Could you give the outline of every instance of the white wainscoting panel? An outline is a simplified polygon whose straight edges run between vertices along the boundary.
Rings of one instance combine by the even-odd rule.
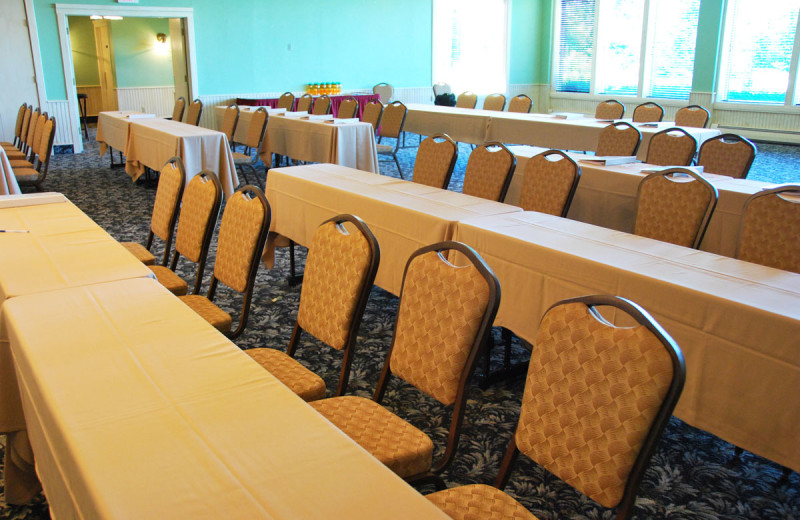
[[[50,117],[56,117],[56,134],[54,140],[54,146],[59,145],[68,145],[73,144],[71,133],[69,113],[69,105],[67,100],[48,101],[43,108]]]
[[[132,110],[141,111],[147,113],[152,113],[160,117],[170,117],[173,111],[175,100],[175,91],[174,86],[166,86],[162,87],[142,87],[116,88],[119,110]]]

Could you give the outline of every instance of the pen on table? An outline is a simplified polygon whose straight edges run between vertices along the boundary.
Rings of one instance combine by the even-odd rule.
[[[29,230],[12,230],[0,229],[0,233],[29,233]]]

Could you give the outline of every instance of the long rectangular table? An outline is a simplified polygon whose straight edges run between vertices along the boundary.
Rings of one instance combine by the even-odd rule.
[[[6,153],[4,149],[0,148],[0,195],[19,194],[21,193],[19,186],[12,168],[11,167]]]
[[[338,115],[339,107],[344,100],[350,97],[354,98],[359,102],[358,113],[359,119],[363,114],[363,110],[367,103],[371,101],[380,101],[380,95],[372,93],[363,93],[354,92],[334,95],[330,95],[331,105],[331,112],[334,116]],[[236,102],[240,107],[245,106],[268,106],[276,109],[279,98],[263,98],[257,99],[237,98]],[[297,100],[303,93],[299,92],[295,92],[295,106]],[[320,96],[314,96],[315,100]]]
[[[296,167],[270,169],[266,185],[266,194],[272,208],[272,231],[303,245],[310,245],[314,231],[324,220],[343,213],[353,214],[363,219],[377,238],[381,251],[381,260],[375,284],[396,295],[400,292],[405,264],[412,253],[423,246],[452,238],[457,221],[479,216],[522,211],[516,207],[470,196],[330,164],[319,164]],[[268,248],[266,262],[270,261]]]
[[[236,143],[244,143],[246,139],[252,117],[255,111],[258,107],[252,106],[240,106],[239,116],[233,139]],[[221,130],[225,112],[227,108],[226,106],[216,106],[214,108],[217,125],[217,130]]]
[[[126,149],[129,133],[130,122],[144,113],[137,111],[105,111],[98,114],[96,138],[101,156],[103,156],[110,147],[112,154],[114,149],[120,152],[124,153]]]
[[[4,305],[1,319],[10,335],[10,344],[37,469],[54,518],[133,519],[145,518],[240,519],[446,519],[446,515],[319,414],[154,280],[139,279],[107,283],[15,298]]]
[[[482,217],[458,223],[453,238],[471,245],[481,254],[498,276],[504,294],[495,323],[508,328],[527,341],[534,342],[539,320],[548,307],[561,299],[588,294],[613,294],[632,299],[650,312],[681,347],[686,358],[687,382],[675,414],[686,422],[795,470],[800,470],[800,400],[797,390],[800,379],[800,275],[536,212],[526,212]]]

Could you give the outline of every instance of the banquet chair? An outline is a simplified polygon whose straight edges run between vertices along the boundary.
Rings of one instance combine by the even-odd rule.
[[[458,146],[447,134],[436,134],[426,138],[420,144],[416,156],[412,178],[413,182],[443,189],[447,189],[458,155]]]
[[[800,184],[782,186],[758,192],[750,196],[744,204],[736,253],[738,259],[792,272],[800,273],[800,243],[797,239],[797,231],[800,227]]]
[[[184,97],[178,97],[175,102],[171,119],[174,121],[181,122],[184,112],[186,105],[186,101]]]
[[[294,105],[295,97],[293,93],[287,91],[280,96],[277,102],[276,108],[282,108],[288,111],[292,111]]]
[[[691,105],[681,108],[676,112],[675,121],[676,126],[685,127],[690,127],[703,128],[707,127],[710,117],[709,111],[703,107],[698,105]]]
[[[335,397],[346,393],[359,327],[379,264],[380,252],[377,240],[367,226],[360,218],[350,215],[340,215],[322,223],[313,235],[306,262],[298,312],[292,335],[286,352],[270,348],[252,348],[244,351],[305,401],[312,401],[325,398],[326,386],[322,378],[293,358],[303,331],[329,346],[344,353]]]
[[[361,118],[361,122],[368,122],[372,124],[374,131],[376,134],[380,125],[384,109],[383,105],[380,101],[374,100],[376,101],[369,101],[365,106]]]
[[[697,150],[697,142],[695,138],[684,130],[680,128],[673,127],[661,131],[654,134],[649,143],[646,160],[645,162],[649,164],[665,166],[686,166],[690,165]]]
[[[641,181],[638,188],[635,217],[634,234],[695,249],[699,247],[718,198],[718,190],[700,175],[686,168],[670,168],[650,174]]]
[[[310,112],[313,100],[313,95],[306,93],[302,95],[297,99],[296,108],[296,112]]]
[[[519,205],[525,211],[534,211],[562,217],[566,217],[569,208],[580,178],[580,169],[577,163],[563,152],[556,150],[548,150],[529,159],[525,166],[519,201]]]
[[[40,142],[45,125],[49,119],[47,111],[37,115],[34,111],[33,116],[36,116],[35,120],[31,119],[29,126],[29,136],[27,139],[29,145],[26,153],[20,155],[19,151],[7,153],[10,165],[13,169],[22,168],[35,168],[34,161],[35,163]]]
[[[321,95],[314,101],[312,111],[311,113],[315,115],[325,115],[331,113],[331,101],[328,95]]]
[[[373,94],[377,94],[379,97],[381,102],[385,105],[389,104],[391,102],[393,95],[393,87],[387,83],[384,82],[376,84],[373,88]]]
[[[186,118],[186,123],[194,126],[198,126],[202,114],[203,106],[203,102],[199,99],[194,99],[189,105]]]
[[[54,117],[48,119],[45,113],[42,115],[45,119],[43,128],[38,139],[34,142],[32,150],[35,155],[35,167],[31,168],[23,167],[22,168],[11,166],[17,181],[20,186],[34,186],[37,191],[41,191],[48,172],[50,157],[52,153],[52,149],[56,130],[56,121]]]
[[[353,96],[349,96],[340,103],[337,115],[338,118],[346,119],[349,118],[356,118],[358,114],[359,103]]]
[[[125,248],[146,265],[155,265],[155,257],[149,250],[152,245],[154,236],[158,236],[165,244],[164,255],[161,265],[166,266],[168,261],[180,205],[185,185],[185,171],[183,163],[180,157],[175,156],[167,161],[161,170],[152,213],[150,226],[146,246],[133,242],[120,242]]]
[[[199,294],[211,240],[221,206],[222,192],[221,184],[216,175],[210,170],[204,170],[191,178],[184,191],[175,241],[175,250],[169,267],[163,266],[149,266],[160,283],[175,295],[179,296],[188,294],[188,284],[175,271],[181,256],[197,265],[194,288],[191,294]]]
[[[757,152],[755,145],[747,139],[738,135],[729,133],[719,135],[707,140],[702,144],[698,153],[697,164],[703,167],[705,172],[726,175],[736,178],[746,178]]]
[[[469,156],[464,176],[462,193],[490,200],[502,202],[507,192],[516,164],[516,158],[504,144],[497,142],[488,142],[476,147]]]
[[[508,108],[508,112],[519,113],[529,113],[532,108],[533,103],[530,97],[524,94],[521,94],[514,97],[509,101]]]
[[[596,107],[595,116],[596,119],[609,120],[621,119],[624,115],[624,105],[616,100],[611,99],[602,102]]]
[[[12,142],[0,142],[0,147],[1,145],[4,149],[13,150],[19,150],[17,148],[21,141],[21,134],[24,117],[26,111],[28,107],[27,103],[22,103],[18,111],[16,120],[15,124],[14,137]]]
[[[429,494],[427,498],[455,520],[536,519],[525,507],[502,491],[509,481],[512,468],[521,453],[592,500],[607,508],[616,508],[616,520],[629,519],[634,511],[636,494],[644,474],[683,389],[686,369],[681,350],[663,328],[640,306],[620,297],[598,295],[564,300],[553,305],[542,318],[533,348],[517,427],[510,441],[493,486],[478,484],[457,487]],[[608,309],[635,322],[633,327],[617,326],[606,319],[598,309]]]
[[[241,172],[247,183],[247,176],[245,172],[245,168],[249,168],[256,177],[256,181],[261,184],[254,165],[258,160],[258,155],[251,156],[253,151],[258,151],[263,140],[268,120],[268,113],[264,107],[259,107],[252,115],[244,142],[238,144],[242,144],[246,147],[244,153],[240,152],[233,152],[234,163],[237,170]]]
[[[181,300],[231,340],[241,335],[247,324],[255,279],[260,259],[266,240],[271,218],[270,206],[262,191],[257,186],[247,185],[237,190],[228,200],[223,214],[218,235],[216,255],[213,273],[206,297],[198,294],[179,296]],[[232,333],[232,316],[213,303],[217,287],[220,282],[236,292],[243,294],[243,301],[238,326]]]
[[[456,108],[467,108],[474,109],[477,103],[477,95],[471,92],[467,91],[462,93],[457,97],[456,104]]]
[[[635,107],[632,118],[633,122],[658,122],[662,121],[664,112],[663,107],[655,102],[646,102]]]
[[[433,90],[434,98],[439,95],[444,94],[448,94],[452,93],[451,86],[447,83],[443,82],[439,82],[434,84],[432,88]]]
[[[235,130],[237,126],[240,114],[240,110],[237,104],[231,104],[225,110],[221,127],[221,131],[226,137],[232,149],[233,147]]]
[[[442,242],[421,248],[412,254],[406,265],[393,337],[373,399],[354,396],[344,396],[314,401],[310,405],[399,476],[413,483],[434,483],[439,490],[444,486],[440,475],[451,463],[456,450],[465,413],[467,386],[489,335],[500,300],[500,286],[493,272],[472,248],[457,242]],[[393,374],[452,410],[447,441],[443,454],[433,461],[434,444],[428,435],[380,405]],[[457,254],[459,265],[454,265],[447,260],[447,252]]]
[[[598,139],[598,144],[595,152],[596,156],[635,156],[639,148],[641,141],[641,134],[639,130],[628,123],[624,122],[617,122],[606,126],[601,132]]]
[[[506,101],[506,96],[500,93],[496,93],[486,96],[482,108],[484,110],[499,111],[503,111],[505,107]]]
[[[377,153],[380,155],[390,155],[394,160],[401,178],[404,178],[397,155],[400,145],[400,136],[402,132],[407,113],[407,108],[402,102],[398,101],[390,102],[384,109],[380,129],[380,135],[377,147]],[[395,139],[395,145],[390,145],[380,144],[384,137]]]
[[[23,126],[21,129],[21,138],[20,145],[17,150],[11,149],[5,149],[8,160],[26,160],[29,158],[30,148],[33,143],[33,137],[36,125],[40,115],[40,108],[33,109],[30,105],[23,117]]]

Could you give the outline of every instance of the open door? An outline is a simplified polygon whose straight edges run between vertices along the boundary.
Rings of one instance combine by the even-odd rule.
[[[188,74],[185,47],[185,37],[184,20],[180,18],[169,18],[169,25],[173,70],[175,93],[175,100],[182,96],[187,102],[187,107],[192,99],[188,81]]]
[[[118,110],[118,103],[116,89],[116,78],[113,47],[111,37],[109,20],[93,20],[100,88],[102,102],[100,111],[114,111]]]

